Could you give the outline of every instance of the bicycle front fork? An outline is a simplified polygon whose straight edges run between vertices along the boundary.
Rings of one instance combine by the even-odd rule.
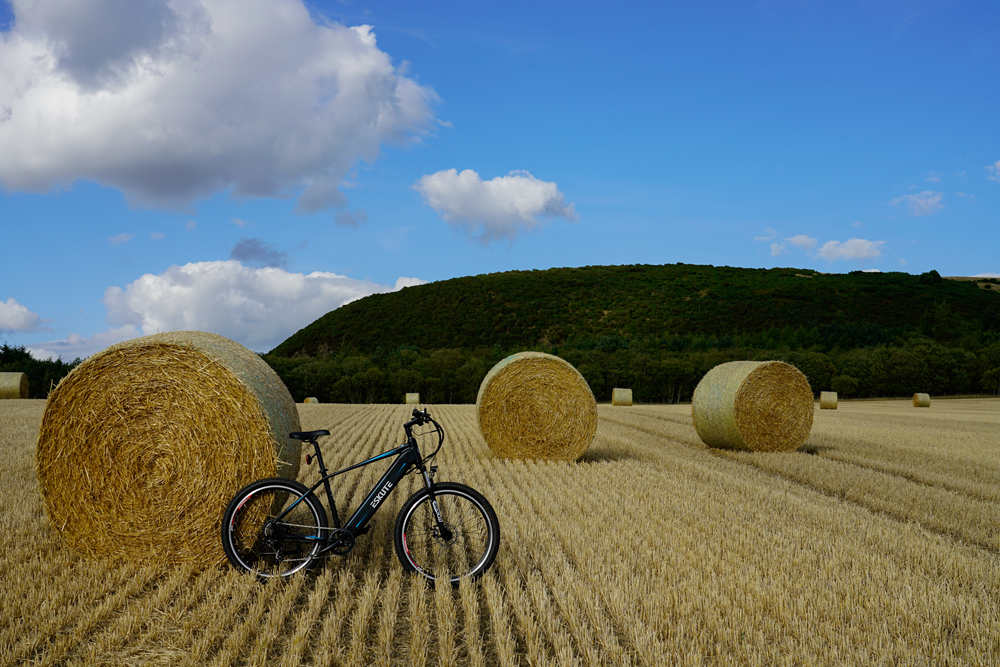
[[[434,494],[433,485],[433,478],[437,471],[437,466],[429,466],[429,473],[427,468],[421,469],[428,492],[431,497],[431,504],[437,525],[438,531],[445,540],[450,540],[451,536],[451,532],[447,527]]]

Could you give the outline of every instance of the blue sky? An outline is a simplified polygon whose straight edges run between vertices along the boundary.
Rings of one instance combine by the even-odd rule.
[[[163,330],[190,328],[217,331],[261,352],[351,298],[423,282],[494,271],[603,264],[684,262],[751,267],[795,266],[839,273],[857,269],[1000,276],[1000,85],[1000,13],[993,2],[747,2],[673,5],[561,3],[365,3],[286,0],[53,0],[0,2],[0,341],[27,347],[39,356],[85,357],[118,340]]]

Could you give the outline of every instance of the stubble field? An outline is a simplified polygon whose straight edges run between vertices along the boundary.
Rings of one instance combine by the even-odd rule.
[[[817,411],[812,436],[800,452],[779,454],[728,453],[702,446],[692,426],[689,405],[601,407],[597,440],[582,461],[570,464],[494,460],[478,433],[474,406],[429,406],[447,431],[437,479],[465,482],[487,495],[501,520],[502,544],[494,568],[478,584],[433,589],[403,572],[391,546],[392,521],[417,480],[409,476],[378,512],[374,528],[345,560],[334,556],[314,573],[264,585],[224,567],[200,571],[81,559],[64,548],[45,517],[34,472],[34,448],[44,401],[0,400],[0,480],[5,491],[0,518],[0,663],[411,664],[932,663],[998,664],[1000,648],[1000,399],[936,400],[930,409],[915,409],[906,401],[841,402],[837,411]],[[409,406],[299,405],[303,429],[330,428],[323,450],[329,466],[346,465],[398,444]],[[354,507],[385,467],[375,463],[335,488],[339,508]],[[300,480],[311,484],[317,472],[303,462]]]

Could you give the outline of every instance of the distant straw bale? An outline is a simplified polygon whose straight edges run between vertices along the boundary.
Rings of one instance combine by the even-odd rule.
[[[404,399],[405,404],[420,404],[420,397],[419,393],[406,393],[405,396],[405,401]]]
[[[837,392],[829,391],[822,391],[820,394],[820,409],[837,409],[838,405],[838,396]]]
[[[504,458],[532,458],[566,460],[577,460],[587,449],[593,440],[597,425],[597,407],[592,391],[584,378],[571,364],[556,356],[538,352],[521,352],[503,359],[490,370],[482,381],[476,400],[479,425],[485,441],[495,455]]]
[[[150,563],[190,563],[207,565],[224,561],[219,533],[222,512],[235,492],[255,479],[277,476],[296,478],[300,444],[286,436],[300,428],[295,402],[278,376],[258,355],[231,340],[205,332],[184,331],[152,335],[117,344],[85,360],[61,381],[49,397],[38,439],[35,466],[50,525],[61,534],[71,548],[87,556],[115,556]]]
[[[318,398],[314,397],[306,397],[303,402],[306,404],[318,404],[319,402]]]
[[[914,393],[912,399],[912,403],[914,407],[930,407],[931,403],[931,399],[929,393]]]
[[[27,375],[22,372],[0,372],[0,399],[13,399],[28,398],[29,394],[29,388]]]
[[[814,408],[813,393],[806,378],[795,366],[779,361],[735,361],[718,365],[709,371],[696,386],[692,400],[692,411],[695,428],[700,438],[710,447],[756,451],[792,451],[803,445],[811,430]]]
[[[613,388],[612,397],[612,405],[617,406],[631,406],[633,403],[632,389],[628,388]]]

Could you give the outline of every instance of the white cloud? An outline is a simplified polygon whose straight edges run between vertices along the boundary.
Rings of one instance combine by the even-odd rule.
[[[556,183],[539,180],[527,171],[516,170],[484,182],[475,170],[467,169],[458,173],[454,168],[423,176],[413,187],[422,195],[425,202],[447,221],[486,242],[502,238],[513,238],[520,231],[533,229],[540,224],[538,217],[543,216],[561,217],[570,220],[576,220],[573,204],[567,204]]]
[[[185,223],[185,227],[188,231],[192,231],[197,228],[197,221],[193,220],[189,220]]]
[[[868,268],[870,269],[862,269],[862,272],[869,273],[881,273],[881,269],[872,268]]]
[[[993,164],[985,166],[987,173],[987,177],[988,179],[996,182],[1000,182],[1000,159]]]
[[[773,241],[777,236],[777,231],[772,227],[767,227],[762,235],[753,236],[755,241],[760,241],[764,242],[769,241]]]
[[[162,240],[166,238],[165,234],[161,232],[150,232],[150,239],[156,241]]]
[[[819,249],[818,254],[828,261],[865,259],[874,258],[881,255],[881,247],[886,241],[873,241],[857,238],[852,238],[846,241],[828,241]]]
[[[242,228],[246,227],[249,223],[245,220],[240,218],[233,218],[231,221],[232,224],[238,227]]]
[[[818,240],[803,234],[799,234],[788,238],[785,240],[792,245],[805,250],[810,250],[816,247]]]
[[[33,312],[10,296],[5,302],[0,299],[0,331],[6,331],[10,332],[19,331],[31,331],[37,329],[40,323],[40,319],[39,315]]]
[[[770,244],[771,256],[777,256],[783,253],[786,249],[784,244],[776,242]]]
[[[963,198],[974,199],[976,195],[960,191],[955,193],[958,197]]]
[[[859,228],[863,226],[863,225],[862,221],[856,220],[851,223],[851,226],[855,228]]]
[[[132,0],[12,0],[14,19],[11,29],[0,33],[0,186],[19,191],[43,191],[83,179],[117,188],[143,204],[177,207],[224,189],[239,195],[275,197],[298,196],[299,208],[308,212],[344,204],[339,185],[354,164],[375,161],[382,143],[421,136],[434,128],[431,105],[437,98],[434,91],[405,76],[378,47],[371,25],[347,27],[331,22],[316,23],[303,0]]]
[[[130,241],[135,236],[132,234],[126,233],[122,233],[114,236],[109,237],[108,240],[112,245],[121,245],[126,243]]]
[[[982,273],[976,274],[972,277],[983,278],[1000,278],[1000,273]]]
[[[929,183],[940,183],[942,179],[939,175],[933,173],[925,178],[925,181]]]
[[[923,216],[932,214],[943,208],[942,200],[943,196],[942,193],[928,190],[924,190],[916,194],[909,194],[900,196],[895,198],[889,202],[893,205],[905,205],[914,216]]]
[[[73,333],[64,339],[28,345],[25,346],[28,352],[37,359],[60,359],[68,362],[78,358],[85,358],[104,349],[110,345],[142,335],[135,325],[126,325],[86,337]]]
[[[419,279],[407,277],[398,279],[393,287],[327,272],[293,273],[275,267],[255,268],[230,260],[192,263],[170,267],[160,275],[146,274],[124,287],[112,286],[105,291],[104,300],[110,325],[121,327],[129,325],[146,334],[162,331],[189,329],[211,331],[231,338],[256,351],[268,351],[293,333],[329,311],[370,294],[389,291],[420,283]]]

